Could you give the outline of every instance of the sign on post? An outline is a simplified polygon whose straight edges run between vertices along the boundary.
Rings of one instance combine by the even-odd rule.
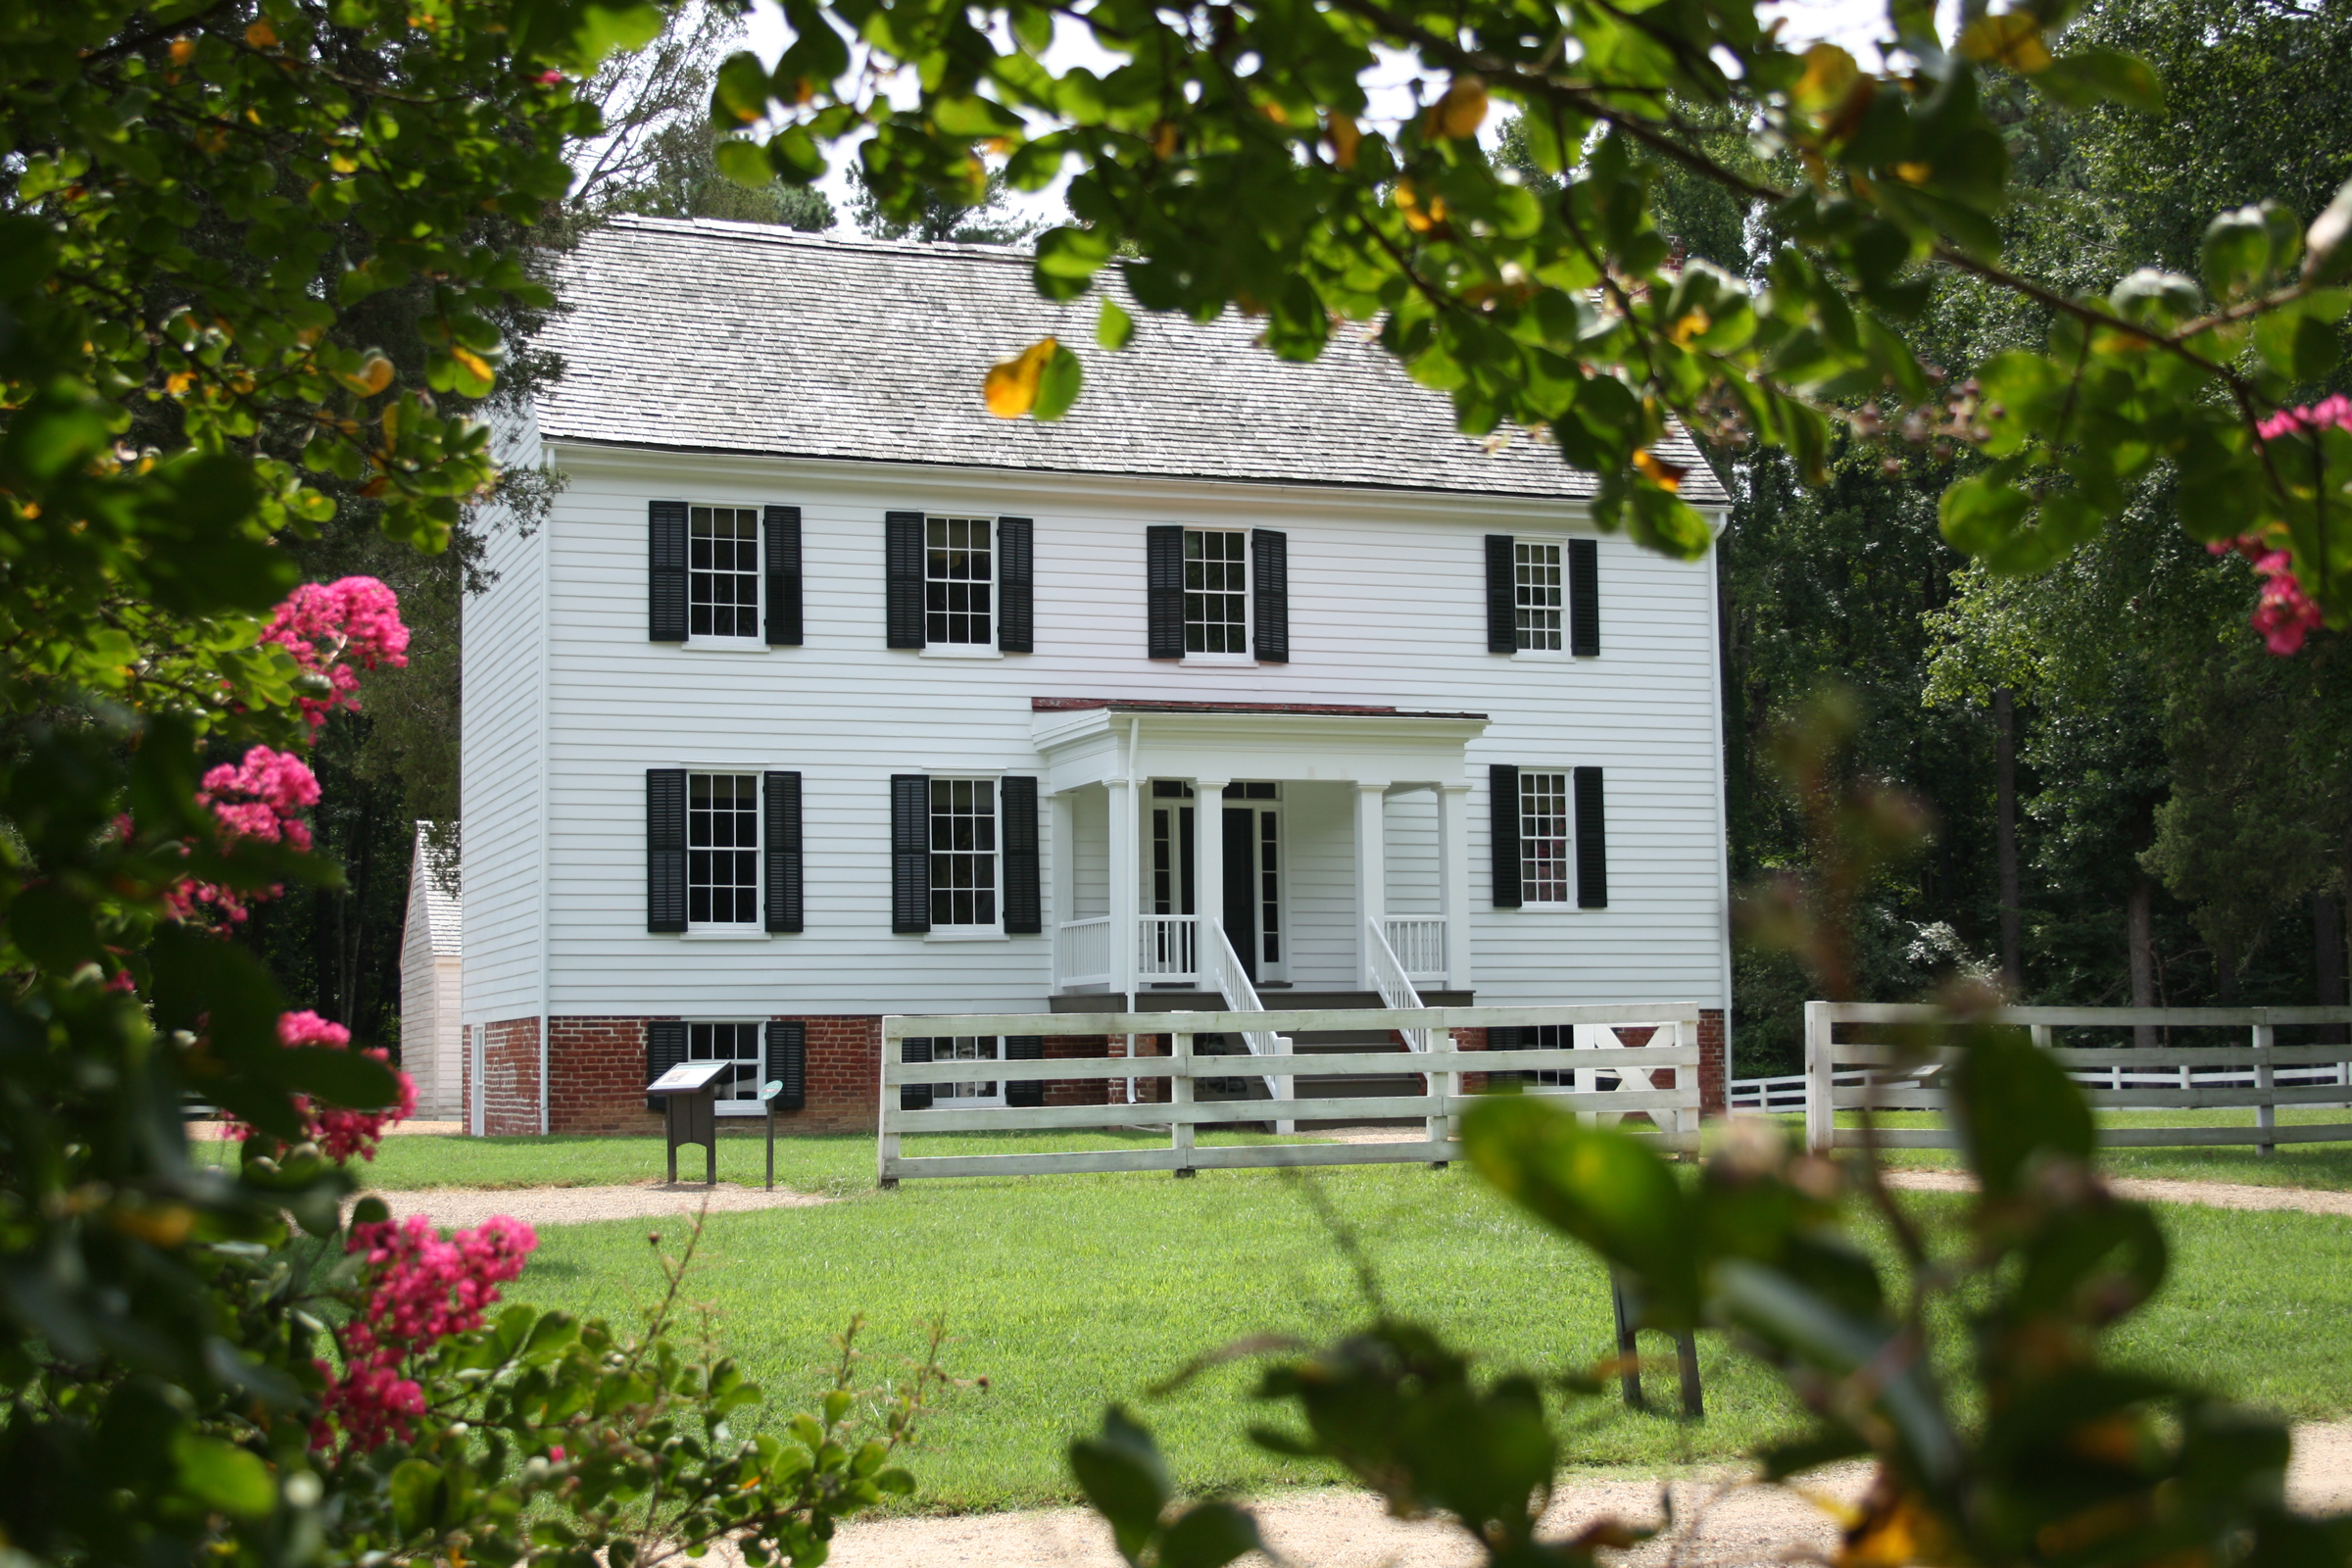
[[[707,1184],[716,1187],[715,1132],[715,1094],[717,1082],[732,1071],[735,1064],[729,1060],[683,1061],[667,1070],[647,1087],[646,1095],[663,1099],[667,1147],[667,1181],[676,1184],[678,1148],[683,1144],[702,1144],[707,1150]]]

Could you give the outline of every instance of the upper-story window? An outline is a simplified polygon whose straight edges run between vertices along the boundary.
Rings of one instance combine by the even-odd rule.
[[[1569,902],[1569,793],[1567,772],[1524,769],[1519,773],[1521,877],[1522,897],[1526,906],[1566,906]]]
[[[1523,651],[1556,651],[1561,650],[1564,595],[1561,544],[1519,540],[1514,545],[1514,606],[1516,649]]]
[[[760,843],[759,775],[690,772],[687,777],[687,917],[689,926],[752,926],[760,920]]]
[[[999,922],[999,875],[997,784],[991,779],[930,779],[930,867],[931,926],[933,930],[994,928]]]
[[[760,639],[760,575],[759,515],[754,508],[693,506],[689,509],[687,588],[690,638]]]
[[[1184,535],[1184,630],[1186,654],[1246,654],[1249,649],[1247,561],[1247,537],[1240,531],[1186,529]]]
[[[927,645],[990,647],[995,639],[992,611],[995,573],[992,540],[993,519],[930,516],[925,518],[925,641]]]

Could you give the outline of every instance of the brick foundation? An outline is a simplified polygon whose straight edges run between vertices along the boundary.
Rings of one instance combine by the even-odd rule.
[[[534,1016],[487,1023],[484,1042],[481,1126],[487,1136],[524,1136],[540,1134],[539,1019]],[[472,1051],[464,1052],[464,1101],[470,1122],[478,1087],[472,1083]]]
[[[1727,1014],[1721,1009],[1701,1009],[1696,1031],[1700,1054],[1698,1085],[1702,1117],[1719,1118],[1728,1113],[1728,1085],[1725,1042]],[[1488,1049],[1486,1029],[1459,1029],[1452,1031],[1457,1051],[1476,1052]],[[1489,1086],[1489,1075],[1482,1073],[1462,1073],[1463,1094],[1485,1093]],[[1619,1038],[1628,1046],[1646,1045],[1654,1029],[1624,1029]],[[1654,1088],[1673,1088],[1673,1069],[1660,1069],[1649,1074]]]

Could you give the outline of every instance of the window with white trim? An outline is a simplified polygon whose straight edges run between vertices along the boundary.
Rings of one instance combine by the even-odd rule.
[[[1522,897],[1525,906],[1569,905],[1569,775],[1564,771],[1547,772],[1523,769],[1520,773],[1520,833]]]
[[[933,777],[930,782],[930,870],[932,929],[995,929],[1000,923],[1000,875],[997,789],[995,780]]]
[[[1187,529],[1184,533],[1184,631],[1186,654],[1245,654],[1249,651],[1248,626],[1247,538],[1241,531]]]
[[[935,1087],[933,1102],[934,1108],[957,1108],[1004,1104],[1004,1085],[997,1081],[970,1080],[941,1083]],[[1001,1043],[998,1037],[935,1037],[932,1042],[932,1061],[937,1062],[995,1062],[1001,1059]]]
[[[993,607],[994,573],[993,523],[992,519],[933,516],[925,518],[925,640],[928,645],[994,646]]]
[[[1514,605],[1516,647],[1522,651],[1559,651],[1563,646],[1564,574],[1561,544],[1517,540],[1514,547]]]
[[[760,810],[758,774],[688,773],[687,827],[688,926],[755,926],[759,919]]]
[[[742,1113],[761,1109],[762,1027],[758,1021],[688,1023],[687,1059],[697,1061],[728,1061],[732,1069],[715,1083],[715,1108],[722,1112]]]
[[[690,638],[757,639],[762,636],[760,615],[760,575],[759,520],[756,509],[695,506],[689,512],[688,629]]]

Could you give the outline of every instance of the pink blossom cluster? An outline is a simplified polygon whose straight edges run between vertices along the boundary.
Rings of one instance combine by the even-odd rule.
[[[2250,622],[2274,655],[2284,657],[2299,653],[2308,635],[2322,624],[2322,609],[2304,592],[2293,570],[2289,552],[2272,547],[2261,535],[2250,534],[2207,544],[2209,552],[2218,556],[2233,551],[2245,557],[2264,580]]]
[[[2337,393],[2317,404],[2303,408],[2283,410],[2258,425],[2258,433],[2266,442],[2303,429],[2315,431],[2332,425],[2352,432],[2352,398]]]
[[[339,1378],[326,1361],[317,1363],[329,1385],[312,1436],[314,1448],[327,1447],[338,1428],[351,1447],[369,1451],[392,1438],[406,1439],[425,1409],[422,1388],[409,1373],[415,1359],[427,1354],[444,1339],[479,1328],[487,1308],[500,1300],[500,1285],[518,1277],[537,1241],[530,1225],[502,1216],[443,1238],[423,1215],[353,1226],[346,1250],[366,1256],[366,1296],[355,1318],[338,1336],[346,1364]]]
[[[230,839],[248,838],[270,843],[284,842],[305,853],[312,848],[311,829],[292,813],[318,804],[321,791],[316,775],[298,756],[255,745],[236,767],[220,763],[203,774],[198,802],[210,808]]]
[[[283,648],[305,672],[322,674],[331,686],[326,697],[299,697],[299,706],[314,731],[338,708],[359,709],[357,668],[405,665],[410,634],[400,618],[397,595],[378,579],[353,575],[328,584],[304,584],[279,606],[259,642]]]
[[[387,1129],[415,1113],[417,1093],[410,1074],[394,1069],[399,1095],[398,1107],[367,1110],[316,1106],[306,1096],[294,1096],[294,1105],[304,1121],[308,1140],[317,1144],[325,1158],[341,1165],[356,1156],[370,1162]],[[308,1009],[280,1014],[277,1029],[280,1045],[289,1048],[318,1045],[347,1049],[351,1041],[348,1029]],[[220,1137],[240,1141],[256,1136],[256,1130],[236,1120],[223,1122]],[[364,1054],[388,1063],[388,1053],[372,1048]]]

